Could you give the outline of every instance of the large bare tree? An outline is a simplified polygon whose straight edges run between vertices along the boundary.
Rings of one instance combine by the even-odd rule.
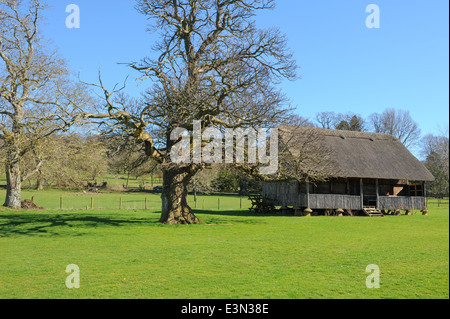
[[[140,72],[142,80],[150,80],[154,84],[145,93],[140,103],[129,103],[120,95],[113,97],[119,90],[107,90],[101,82],[95,85],[104,93],[106,111],[102,114],[86,113],[83,117],[101,121],[113,130],[119,128],[146,145],[146,153],[162,165],[164,182],[162,197],[162,211],[161,222],[169,224],[190,224],[200,222],[187,203],[188,184],[191,178],[208,164],[200,163],[176,164],[171,161],[169,155],[172,149],[180,141],[171,139],[171,134],[176,127],[193,131],[195,121],[201,121],[201,128],[212,127],[233,129],[255,127],[274,127],[289,118],[291,110],[284,95],[276,88],[276,84],[286,79],[296,79],[296,64],[288,47],[286,38],[277,28],[257,29],[254,18],[258,10],[269,10],[274,8],[274,0],[138,0],[136,8],[149,19],[149,30],[159,32],[160,40],[155,46],[154,55],[129,65]],[[195,144],[188,147],[195,150]]]
[[[64,130],[70,125],[78,106],[83,105],[81,98],[84,94],[83,85],[70,82],[70,73],[65,62],[51,46],[42,39],[39,30],[42,16],[41,12],[46,6],[39,0],[0,0],[0,139],[2,143],[3,159],[7,180],[7,192],[4,207],[17,208],[21,206],[21,184],[23,180],[38,172],[42,162],[38,162],[34,170],[25,176],[21,173],[20,163],[26,153],[33,149],[36,141],[52,134],[59,130]]]

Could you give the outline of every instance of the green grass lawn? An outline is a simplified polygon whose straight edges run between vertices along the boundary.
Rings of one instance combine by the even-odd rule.
[[[182,226],[167,226],[159,224],[158,195],[109,193],[96,195],[94,205],[105,209],[85,210],[90,204],[90,196],[72,192],[48,191],[42,192],[24,191],[24,199],[34,196],[37,203],[50,209],[42,211],[15,211],[0,209],[0,298],[150,298],[155,299],[178,298],[258,299],[351,298],[449,298],[449,215],[448,200],[438,208],[435,202],[430,202],[430,216],[419,215],[378,218],[253,216],[248,214],[246,201],[244,210],[239,209],[239,197],[221,197],[221,209],[217,207],[218,197],[199,197],[197,215],[208,225]],[[71,263],[80,267],[81,289],[69,289],[65,286],[66,268]],[[366,267],[370,264],[377,264],[381,271],[381,289],[366,288]],[[140,207],[118,210],[120,195],[126,204],[140,203],[147,196],[152,208],[146,211]],[[61,193],[68,210],[58,210]],[[203,198],[209,207],[201,209]],[[70,206],[83,208],[70,211]],[[5,195],[0,192],[0,200]]]

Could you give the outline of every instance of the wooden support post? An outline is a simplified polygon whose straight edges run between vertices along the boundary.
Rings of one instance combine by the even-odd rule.
[[[148,208],[147,203],[147,197],[145,197],[145,210],[149,209]]]
[[[220,210],[220,198],[218,198],[218,210]]]
[[[427,209],[428,208],[427,195],[426,182],[423,182],[423,195],[425,199],[425,209]]]
[[[363,180],[361,177],[360,182],[360,199],[361,209],[364,209],[364,197],[363,184]]]
[[[240,197],[240,208],[241,210],[243,206],[242,197]]]
[[[64,197],[60,196],[60,208],[62,211],[63,207],[63,198]]]
[[[428,200],[427,195],[426,182],[423,182],[423,195],[425,199],[425,206],[422,210],[422,215],[426,216],[427,214],[428,216]]]
[[[376,179],[376,209],[378,209],[379,205],[379,181],[380,180]]]
[[[91,198],[91,209],[95,208],[94,207],[94,200],[92,196]]]
[[[306,185],[306,191],[307,197],[306,202],[307,200],[306,206],[309,207],[310,207],[310,184],[307,180]]]

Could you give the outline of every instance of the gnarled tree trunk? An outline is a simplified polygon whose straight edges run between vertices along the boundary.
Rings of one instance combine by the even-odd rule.
[[[160,221],[162,223],[171,225],[184,224],[197,224],[201,222],[194,214],[188,203],[187,196],[188,198],[188,189],[187,187],[193,174],[188,171],[188,169],[181,167],[171,167],[173,168],[164,169],[163,174],[163,191],[161,196],[162,200],[162,213]]]
[[[15,209],[21,207],[21,176],[20,167],[18,162],[14,162],[6,165],[7,190],[5,202],[3,206]]]

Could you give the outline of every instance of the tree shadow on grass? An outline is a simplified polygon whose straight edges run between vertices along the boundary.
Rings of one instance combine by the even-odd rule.
[[[11,213],[1,212],[0,217],[0,238],[7,238],[23,236],[29,236],[52,237],[56,236],[65,237],[74,237],[86,235],[90,229],[109,227],[120,227],[141,226],[164,227],[165,225],[159,223],[158,213],[147,214],[141,218],[134,216],[111,215],[74,213],[70,214],[53,214],[37,212],[35,213]],[[205,224],[212,225],[224,225],[247,224],[253,225],[266,223],[268,222],[258,217],[269,217],[277,215],[261,215],[253,214],[247,211],[210,211],[196,210],[195,212]]]
[[[160,224],[154,219],[128,219],[111,216],[98,216],[79,214],[24,214],[0,214],[0,237],[31,236],[68,236],[72,237],[85,235],[87,233],[82,231],[90,228],[109,227],[123,227],[135,225],[150,225],[154,226]]]
[[[247,217],[257,218],[262,217],[278,217],[281,215],[275,214],[258,214],[252,213],[248,210],[240,210],[242,211],[237,210],[221,211],[200,210],[194,210],[195,213],[200,214],[214,215],[221,216],[226,216]]]
[[[248,210],[244,211],[238,211],[234,210],[226,211],[220,211],[198,210],[194,210],[194,212],[203,222],[207,222],[209,224],[225,224],[229,223],[234,224],[264,224],[268,222],[261,217],[269,218],[267,217],[275,217],[280,216],[275,214],[260,214],[250,213]],[[202,220],[203,215],[207,215]]]

